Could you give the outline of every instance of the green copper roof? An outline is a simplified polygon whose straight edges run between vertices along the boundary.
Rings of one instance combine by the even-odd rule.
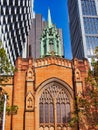
[[[57,56],[62,57],[62,49],[61,40],[56,27],[53,23],[52,25],[51,14],[49,8],[48,10],[48,21],[47,25],[44,29],[42,33],[41,37],[40,41],[41,39],[40,43],[42,44],[40,44],[41,50],[41,59],[42,57],[51,56]]]
[[[51,17],[50,9],[48,9],[48,27],[50,28],[52,26],[52,22]]]

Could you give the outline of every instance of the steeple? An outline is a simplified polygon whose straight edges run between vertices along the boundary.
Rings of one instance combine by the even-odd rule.
[[[50,9],[48,9],[48,27],[50,28],[52,26],[52,22],[51,17]]]
[[[57,56],[62,57],[62,46],[60,37],[58,33],[58,31],[55,25],[53,24],[52,23],[50,11],[48,8],[48,21],[47,25],[44,29],[41,36],[40,41],[41,39],[41,45],[40,43],[41,49],[41,58],[48,56]]]

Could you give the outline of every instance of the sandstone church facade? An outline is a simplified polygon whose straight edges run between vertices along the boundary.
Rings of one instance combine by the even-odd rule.
[[[85,89],[85,78],[87,77],[89,68],[88,62],[86,59],[82,60],[75,59],[71,60],[68,60],[62,57],[62,55],[60,43],[60,38],[56,30],[56,27],[52,24],[50,15],[49,14],[48,25],[43,31],[41,38],[41,57],[37,59],[29,58],[24,59],[20,57],[17,58],[16,62],[16,66],[17,70],[14,74],[14,76],[10,79],[9,83],[5,83],[5,90],[8,92],[9,96],[9,101],[10,105],[17,105],[19,109],[18,108],[17,114],[13,115],[6,115],[5,130],[76,130],[77,128],[78,127],[72,128],[71,129],[68,125],[68,121],[69,122],[72,116],[72,114],[70,114],[74,111],[75,97],[76,95],[84,91]]]
[[[6,115],[6,119],[5,130],[58,130],[73,130],[72,128],[68,127],[68,122],[70,121],[71,115],[71,111],[72,113],[74,109],[75,95],[76,95],[80,92],[82,92],[85,88],[85,77],[87,76],[88,68],[88,63],[86,60],[82,61],[77,61],[79,60],[75,59],[72,61],[67,60],[63,58],[53,57],[48,57],[44,58],[36,59],[35,60],[30,58],[28,59],[23,59],[19,57],[16,62],[16,66],[17,70],[14,75],[14,77],[10,83],[6,85],[5,90],[9,93],[10,97],[11,104],[17,105],[19,108],[17,114],[13,115]]]

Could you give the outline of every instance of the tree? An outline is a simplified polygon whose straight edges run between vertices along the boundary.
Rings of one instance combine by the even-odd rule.
[[[1,85],[2,85],[2,82],[7,82],[9,79],[9,74],[12,74],[14,72],[14,68],[10,63],[8,59],[5,51],[2,45],[1,40],[0,43],[0,123],[2,123],[1,119],[2,120],[3,109],[4,105],[4,94],[6,94],[7,96],[7,101],[8,99],[8,94],[4,91]],[[15,111],[19,108],[15,105],[16,106],[9,106],[8,101],[7,103],[7,107],[6,112],[8,113],[12,113],[10,112]]]
[[[5,80],[7,80],[7,76],[6,75],[10,74],[9,73],[13,72],[14,68],[10,63],[7,56],[5,51],[3,47],[1,41],[0,44],[0,83]],[[2,75],[3,75],[3,76],[2,77]],[[5,75],[6,76],[4,76],[4,75]]]
[[[96,47],[95,52],[95,59],[92,59],[93,62],[92,63],[93,70],[89,72],[89,74],[86,80],[86,91],[85,91],[83,96],[81,98],[80,96],[79,102],[80,107],[82,105],[84,109],[83,111],[82,109],[82,114],[84,114],[86,118],[86,121],[89,127],[90,130],[90,128],[92,129],[96,129],[96,127],[98,124],[98,47]]]
[[[94,77],[97,83],[98,86],[98,47],[96,47],[95,52],[95,59],[92,60],[93,72]]]
[[[98,47],[96,47],[95,52],[95,60],[93,57],[92,62],[92,69],[93,67],[92,72],[90,69],[88,76],[85,81],[86,86],[85,90],[80,97],[77,98],[78,107],[80,116],[80,122],[82,123],[84,118],[86,125],[87,125],[89,130],[91,129],[91,130],[95,129],[93,130],[96,130],[96,126],[97,128],[98,129],[97,125],[98,127]]]
[[[79,93],[76,98],[77,108],[75,112],[72,114],[74,115],[72,119],[69,124],[70,126],[74,126],[78,121],[79,125],[79,128],[80,126],[82,130],[97,130],[98,128],[98,47],[96,47],[95,52],[95,59],[92,59],[93,63],[92,61],[92,67],[93,69],[89,71],[88,76],[85,80],[85,89],[81,95]]]
[[[93,72],[89,72],[89,74],[87,78],[86,79],[86,87],[85,91],[81,94],[82,95],[77,97],[78,109],[79,113],[78,111],[80,125],[81,127],[84,123],[82,122],[85,122],[85,125],[88,126],[88,130],[91,130],[89,129],[94,130],[92,129],[96,130],[96,128],[98,124],[98,85],[92,73]]]

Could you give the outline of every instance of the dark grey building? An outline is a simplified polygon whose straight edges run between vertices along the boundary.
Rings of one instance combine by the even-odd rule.
[[[47,24],[47,22],[43,20],[42,16],[40,14],[36,14],[34,19],[32,19],[32,23],[31,28],[29,32],[28,41],[28,58],[29,56],[35,58],[40,58],[40,41],[41,35],[43,31],[43,30]],[[62,54],[63,52],[63,42],[62,29],[58,29],[58,32],[61,38],[62,48]]]
[[[29,48],[28,51],[29,49],[28,54],[29,52],[28,56],[30,56],[34,58],[36,58],[40,57],[40,39],[42,31],[45,25],[45,23],[42,19],[42,16],[39,14],[35,14],[35,18],[32,19],[31,30],[30,28],[28,39],[28,44],[29,42],[28,47]]]
[[[32,15],[32,0],[0,0],[0,37],[2,41],[4,47],[6,51],[8,57],[11,63],[14,65],[14,63],[17,57],[20,56],[26,56],[26,50],[27,36],[30,28]]]
[[[81,59],[85,57],[86,59],[87,57],[90,62],[91,60],[91,58],[94,57],[94,51],[96,46],[98,46],[98,0],[68,0],[69,19],[70,25],[71,42],[72,50],[73,57],[76,57]]]

